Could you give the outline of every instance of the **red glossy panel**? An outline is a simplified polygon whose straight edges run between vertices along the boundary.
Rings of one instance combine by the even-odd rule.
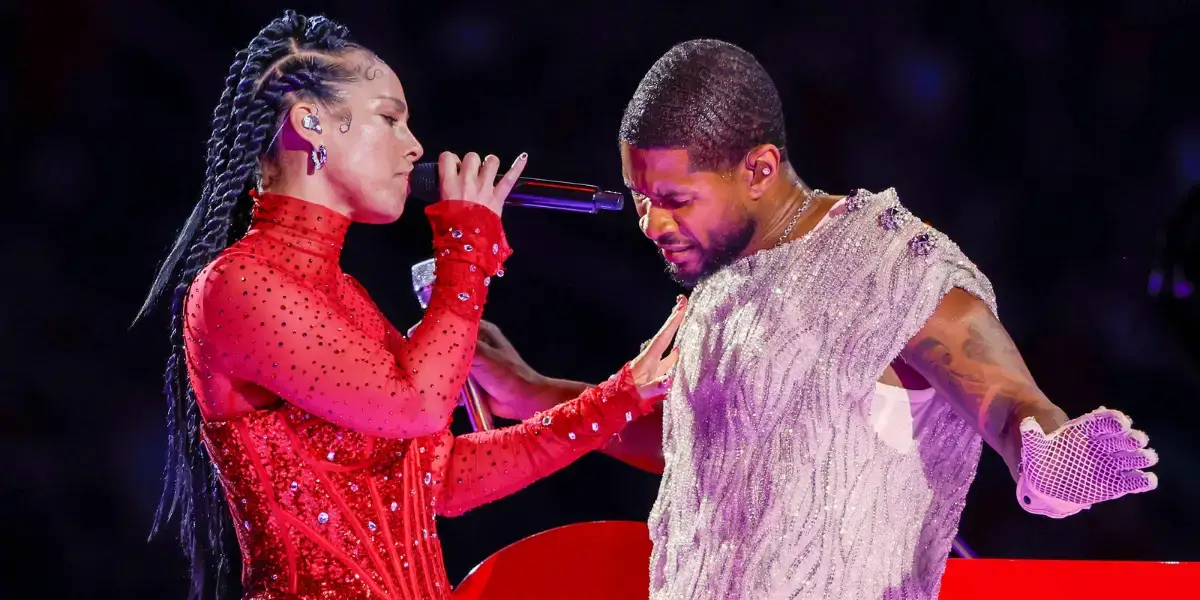
[[[536,598],[547,600],[645,600],[648,596],[648,567],[651,545],[644,522],[607,521],[576,524],[557,528],[525,538],[493,554],[468,575],[455,593],[455,600],[510,600]],[[1144,600],[1200,598],[1200,563],[1124,562],[1043,560],[949,559],[939,600]]]

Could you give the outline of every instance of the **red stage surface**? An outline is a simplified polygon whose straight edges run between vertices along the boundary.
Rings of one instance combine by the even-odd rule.
[[[549,530],[516,542],[488,558],[467,576],[455,592],[455,600],[638,600],[648,598],[648,564],[651,545],[644,522],[608,521],[576,524]],[[972,559],[951,559],[944,577],[940,600],[1061,600],[1180,600],[1200,597],[1200,563],[1176,563]]]

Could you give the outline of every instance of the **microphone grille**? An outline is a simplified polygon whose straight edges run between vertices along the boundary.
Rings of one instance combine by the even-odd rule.
[[[409,176],[410,188],[410,195],[427,202],[435,202],[439,200],[438,170],[437,162],[417,163]]]

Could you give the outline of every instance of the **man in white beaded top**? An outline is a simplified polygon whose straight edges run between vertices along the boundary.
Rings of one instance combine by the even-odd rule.
[[[1064,517],[1102,501],[1155,488],[1155,455],[1123,414],[1102,408],[1072,421],[1039,390],[997,316],[992,285],[952,241],[905,210],[893,190],[832,196],[806,187],[787,160],[782,106],[774,84],[751,54],[724,41],[696,40],[673,47],[644,77],[625,113],[620,136],[623,167],[644,234],[658,245],[674,278],[694,288],[677,340],[679,360],[661,416],[632,422],[607,451],[644,468],[663,467],[663,483],[648,523],[652,540],[651,596],[654,600],[816,598],[858,599],[935,598],[983,441],[1003,456],[1015,479],[1018,501],[1028,512]],[[522,362],[494,328],[485,326],[474,372],[502,412],[521,413],[533,397],[546,404],[573,396],[583,384],[544,379]]]

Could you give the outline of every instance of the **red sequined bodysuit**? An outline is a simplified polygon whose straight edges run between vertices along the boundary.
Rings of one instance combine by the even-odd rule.
[[[201,406],[228,406],[233,398],[248,406],[267,407],[228,420],[206,420],[200,434],[220,473],[242,551],[244,597],[258,600],[336,598],[444,599],[451,596],[435,525],[435,515],[454,515],[516,491],[601,446],[628,421],[644,414],[628,365],[609,380],[576,399],[512,427],[454,437],[447,426],[469,369],[488,284],[509,253],[498,218],[483,206],[453,201],[436,203],[426,210],[434,231],[437,278],[424,319],[406,340],[385,318],[358,283],[338,267],[348,219],[328,209],[290,197],[266,194],[257,197],[251,231],[200,273],[188,294],[185,328],[189,374]]]

